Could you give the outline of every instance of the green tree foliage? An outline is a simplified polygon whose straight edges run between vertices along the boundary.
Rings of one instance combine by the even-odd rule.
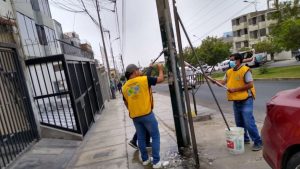
[[[203,62],[209,65],[215,65],[220,62],[222,61],[230,55],[230,52],[231,44],[223,42],[223,41],[215,37],[207,37],[207,38],[203,40],[201,45],[199,47],[195,48],[196,56],[196,58],[193,54],[191,49],[190,48],[186,48],[184,49],[184,53],[185,61],[186,61],[193,65],[199,65],[199,61]]]
[[[248,47],[243,47],[239,49],[239,52],[248,51],[250,51],[252,49]]]
[[[292,19],[292,18],[284,21],[273,27],[272,30],[271,34],[274,39],[274,42],[281,46],[286,50],[296,50],[300,48],[300,19]]]
[[[207,38],[203,40],[201,45],[199,49],[199,55],[202,61],[208,64],[209,65],[216,65],[217,63],[222,61],[230,55],[230,52],[231,44],[223,42],[222,40],[218,39],[215,37],[207,37]]]
[[[265,40],[257,43],[253,46],[256,52],[256,53],[260,53],[265,52],[271,55],[271,60],[274,60],[274,54],[277,53],[281,52],[282,50],[282,48],[276,43],[274,43],[272,39],[268,40]]]
[[[279,0],[275,0],[275,6],[277,10],[277,11],[272,14],[271,17],[272,19],[276,19],[278,23],[271,25],[271,37],[273,38],[273,42],[281,46],[286,50],[296,50],[300,48],[300,11],[299,0],[295,0],[282,3],[282,1],[280,4]]]

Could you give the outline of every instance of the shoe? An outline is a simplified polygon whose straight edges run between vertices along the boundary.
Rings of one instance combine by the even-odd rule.
[[[145,166],[150,164],[151,162],[152,164],[153,158],[153,157],[148,158],[146,161],[142,161],[141,155],[139,155],[139,160],[143,163],[141,164]]]
[[[262,145],[260,144],[254,144],[252,148],[252,151],[260,151],[262,149]]]
[[[142,162],[142,165],[146,166],[147,165],[151,163],[152,161],[152,157],[148,158],[148,160]]]
[[[128,143],[128,144],[135,149],[138,150],[137,144],[132,140]]]
[[[157,169],[165,167],[169,165],[169,162],[167,161],[159,161],[159,162],[155,164],[154,163],[152,167],[155,169]]]
[[[244,144],[250,144],[251,143],[250,140],[246,140],[245,139]]]

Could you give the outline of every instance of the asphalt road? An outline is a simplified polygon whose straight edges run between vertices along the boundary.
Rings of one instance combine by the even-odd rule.
[[[283,90],[296,88],[300,86],[300,80],[291,80],[277,81],[266,80],[262,81],[255,81],[255,85],[257,93],[256,99],[254,103],[254,114],[257,121],[263,122],[264,118],[265,118],[266,102],[272,98],[276,93]],[[213,98],[212,93],[211,93],[207,84],[203,84],[199,89],[195,95],[196,100],[197,104],[217,110],[218,110],[216,103]],[[232,102],[227,101],[225,89],[219,87],[212,84],[212,88],[222,109],[226,113],[232,113]],[[160,93],[165,95],[169,95],[169,89],[167,84],[160,84],[153,88],[155,92]],[[192,97],[191,98],[192,101]]]

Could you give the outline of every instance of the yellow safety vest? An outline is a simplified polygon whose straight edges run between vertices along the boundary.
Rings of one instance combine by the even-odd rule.
[[[123,85],[122,90],[123,95],[128,105],[129,115],[132,119],[133,118],[144,116],[149,114],[152,112],[153,104],[152,92],[150,86],[149,88],[147,76],[140,76],[129,80]]]
[[[233,68],[229,69],[226,73],[227,81],[227,87],[230,88],[238,88],[246,85],[245,80],[245,74],[251,69],[247,66],[241,66],[237,71],[233,70]],[[227,97],[229,101],[239,101],[247,99],[249,96],[248,90],[243,91],[235,92],[231,93],[227,91]],[[255,100],[256,94],[256,93],[254,85],[253,86],[251,89],[252,96]]]

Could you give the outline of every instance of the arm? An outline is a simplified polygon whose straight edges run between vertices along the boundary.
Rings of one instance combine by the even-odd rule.
[[[160,83],[164,81],[164,77],[163,68],[162,64],[158,64],[157,67],[158,67],[159,75],[157,78],[157,83]]]
[[[148,70],[147,68],[145,75],[146,73],[146,77],[147,75],[148,77],[152,75],[151,74],[153,69],[153,64],[150,64],[148,68]]]

